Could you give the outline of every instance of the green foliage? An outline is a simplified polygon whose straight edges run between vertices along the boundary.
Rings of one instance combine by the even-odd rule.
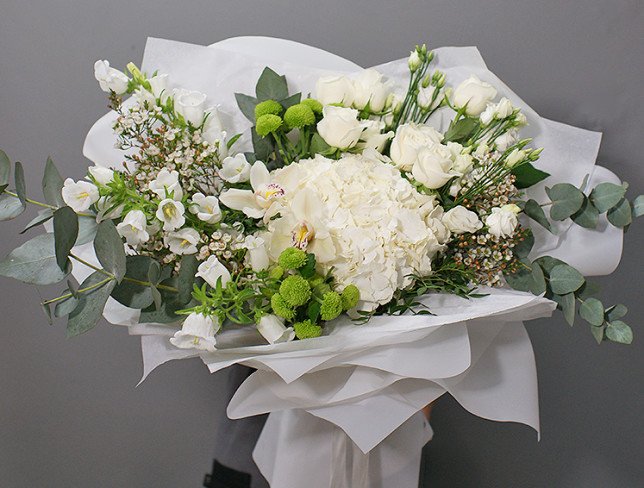
[[[4,186],[6,188],[10,180],[11,168],[11,164],[10,160],[7,155],[4,151],[0,150],[0,188]]]
[[[72,337],[83,333],[95,327],[102,316],[103,310],[112,290],[116,284],[114,280],[103,273],[99,271],[94,271],[81,285],[79,290],[88,290],[83,292],[77,305],[69,315],[67,326],[67,336]]]
[[[621,321],[618,320],[608,323],[605,330],[605,334],[607,338],[614,342],[625,344],[631,344],[633,340],[633,334],[631,328],[625,323]]]
[[[558,264],[551,269],[549,274],[550,282],[550,287],[553,293],[561,295],[574,292],[580,288],[585,281],[584,277],[574,268],[566,264]]]
[[[599,218],[599,212],[593,204],[590,199],[584,196],[584,201],[582,207],[571,217],[574,222],[582,227],[591,229],[595,229],[597,226]]]
[[[56,260],[59,267],[63,272],[68,268],[69,264],[68,258],[72,248],[77,240],[79,227],[77,214],[67,205],[56,210],[53,214],[53,221],[55,245],[55,250]]]
[[[644,213],[644,195],[640,195],[634,200],[633,205],[633,213],[634,217],[639,217],[643,215]]]
[[[112,220],[105,220],[98,225],[96,236],[94,240],[94,248],[99,261],[106,271],[113,275],[119,284],[125,275],[127,266],[126,261],[126,256],[121,238]]]
[[[53,206],[60,207],[64,206],[65,204],[62,198],[62,193],[61,193],[64,183],[63,179],[50,157],[48,158],[45,167],[42,183],[43,196],[48,204]]]
[[[625,227],[632,223],[632,212],[630,203],[623,197],[616,205],[609,209],[606,215],[609,222],[613,225],[617,227]]]
[[[579,309],[579,313],[582,318],[592,325],[598,327],[602,325],[604,321],[604,307],[601,301],[595,298],[588,298],[587,300],[583,301]]]
[[[56,258],[54,234],[42,234],[28,241],[11,252],[0,264],[0,275],[16,279],[27,283],[39,285],[47,285],[61,282],[69,273],[69,266],[64,272],[59,268]]]
[[[515,186],[519,189],[530,188],[550,176],[550,174],[534,167],[529,161],[525,163],[514,166],[511,172],[516,177]]]
[[[625,194],[626,190],[624,186],[611,183],[605,182],[597,185],[592,191],[590,195],[590,199],[599,212],[603,213],[615,206],[621,201]]]
[[[0,221],[12,220],[24,212],[25,208],[18,198],[14,196],[5,193],[0,195]]]
[[[126,269],[124,277],[125,279],[115,286],[111,293],[112,297],[125,306],[136,309],[144,309],[153,304],[153,297],[150,287],[146,283],[150,274],[150,269],[156,264],[152,258],[140,255],[126,256]]]
[[[29,230],[33,228],[43,224],[53,218],[53,212],[51,208],[46,208],[39,211],[36,217],[35,216],[19,234],[23,234]]]
[[[23,166],[20,162],[16,162],[14,176],[17,196],[24,210],[26,207],[26,186]]]
[[[478,118],[471,118],[465,117],[450,125],[449,129],[445,132],[443,143],[452,142],[464,143],[468,141],[480,127],[480,122]]]
[[[552,204],[550,211],[550,217],[554,220],[565,220],[580,210],[584,202],[584,194],[577,188],[573,185],[568,183],[559,183],[550,188],[546,188],[546,192],[551,200]]]
[[[271,99],[279,101],[288,98],[288,89],[286,77],[278,74],[267,66],[263,71],[258,80],[256,87],[256,97],[259,102]]]
[[[538,223],[552,233],[552,227],[543,210],[539,203],[532,199],[526,201],[523,210],[525,215],[526,215]]]

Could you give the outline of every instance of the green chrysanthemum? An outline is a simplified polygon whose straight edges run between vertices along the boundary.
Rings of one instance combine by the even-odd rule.
[[[332,320],[339,316],[342,311],[342,299],[339,293],[333,292],[329,292],[323,295],[322,303],[320,309],[320,315],[323,320],[327,321]]]
[[[255,107],[255,118],[256,120],[265,115],[270,114],[280,116],[283,110],[283,106],[276,101],[271,99],[258,103]]]
[[[311,298],[311,289],[309,283],[302,276],[294,275],[286,278],[280,286],[279,290],[280,294],[289,305],[293,307],[297,307],[305,304]]]
[[[306,254],[303,250],[293,247],[291,247],[284,250],[280,255],[278,259],[278,262],[281,267],[285,269],[298,269],[305,265],[307,259]]]
[[[323,109],[323,105],[318,101],[314,99],[310,98],[309,98],[302,100],[301,104],[308,106],[315,114],[321,114]]]
[[[319,337],[322,333],[322,327],[312,323],[311,320],[307,320],[293,324],[295,334],[298,339],[305,339]]]
[[[287,109],[284,115],[284,120],[289,127],[294,128],[301,128],[315,124],[315,115],[312,109],[306,105],[301,103],[292,106]]]
[[[358,302],[360,297],[360,293],[358,288],[354,285],[350,284],[341,292],[342,304],[343,310],[348,310],[356,306]]]
[[[256,122],[256,131],[260,136],[265,137],[269,134],[275,132],[281,127],[283,122],[282,118],[276,115],[272,114],[265,114],[258,118]]]
[[[281,279],[284,273],[284,269],[283,267],[278,265],[273,268],[269,271],[269,277],[273,279]]]
[[[292,308],[279,293],[275,293],[271,298],[271,307],[274,313],[278,316],[283,318],[287,320],[291,320],[295,317],[295,312]]]

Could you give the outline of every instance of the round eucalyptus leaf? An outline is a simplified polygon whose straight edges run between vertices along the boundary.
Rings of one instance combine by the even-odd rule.
[[[606,320],[610,322],[614,321],[623,317],[627,314],[628,310],[626,306],[622,304],[618,304],[611,307],[606,310]]]
[[[579,314],[581,317],[592,325],[597,326],[601,326],[604,322],[604,307],[601,301],[595,298],[589,298],[580,305]]]
[[[560,221],[570,217],[582,208],[584,201],[584,194],[577,188],[573,185],[568,183],[559,183],[550,188],[546,189],[547,194],[551,200],[552,204],[550,211],[550,217],[554,220]]]
[[[69,273],[71,266],[67,267],[66,271],[62,271],[59,267],[56,260],[54,234],[47,234],[36,236],[11,252],[0,264],[0,275],[13,278],[24,282],[39,285],[47,285],[57,283],[63,280]]]
[[[24,212],[25,207],[19,199],[11,195],[5,194],[0,194],[0,221],[10,220],[15,218]]]
[[[625,196],[625,188],[621,185],[605,182],[597,185],[592,191],[590,195],[590,199],[599,212],[601,213],[605,212],[616,205]]]
[[[98,225],[96,236],[94,240],[94,248],[98,259],[104,269],[115,276],[116,280],[120,283],[126,272],[126,256],[122,239],[118,233],[112,220],[105,220]]]
[[[630,204],[627,200],[623,198],[619,203],[610,209],[607,213],[607,218],[610,223],[616,227],[624,227],[628,225],[632,222],[632,212]]]
[[[556,294],[563,295],[574,292],[580,288],[585,283],[585,278],[574,268],[566,264],[560,264],[553,267],[549,275],[549,282],[551,290]]]
[[[633,203],[633,214],[635,218],[642,216],[644,213],[644,195],[638,195],[640,196],[636,197]]]
[[[93,328],[98,322],[102,316],[103,311],[110,294],[116,283],[112,279],[102,285],[81,294],[78,304],[73,311],[69,314],[67,326],[67,336],[72,337],[83,333]],[[79,290],[81,290],[103,282],[107,278],[103,272],[95,271],[80,285]]]
[[[581,209],[579,211],[572,215],[572,220],[578,225],[585,228],[594,229],[596,228],[599,220],[599,215],[600,213],[597,209],[588,198],[584,197],[584,202]]]
[[[612,341],[623,344],[631,344],[633,339],[633,333],[630,327],[625,323],[621,321],[617,320],[609,323],[606,328],[606,337]]]

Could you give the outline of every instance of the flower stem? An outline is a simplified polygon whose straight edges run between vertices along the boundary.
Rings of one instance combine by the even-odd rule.
[[[46,208],[58,211],[59,207],[51,205],[41,202],[27,198],[24,200],[28,203],[45,208]],[[17,194],[9,190],[5,190],[4,193],[14,197],[18,198]],[[77,213],[78,216],[95,217],[95,215],[87,213]]]

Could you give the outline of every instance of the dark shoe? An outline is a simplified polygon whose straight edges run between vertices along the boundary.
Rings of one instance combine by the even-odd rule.
[[[216,459],[213,463],[212,473],[205,476],[203,486],[207,488],[250,488],[251,478],[250,474],[238,471],[220,464]]]

